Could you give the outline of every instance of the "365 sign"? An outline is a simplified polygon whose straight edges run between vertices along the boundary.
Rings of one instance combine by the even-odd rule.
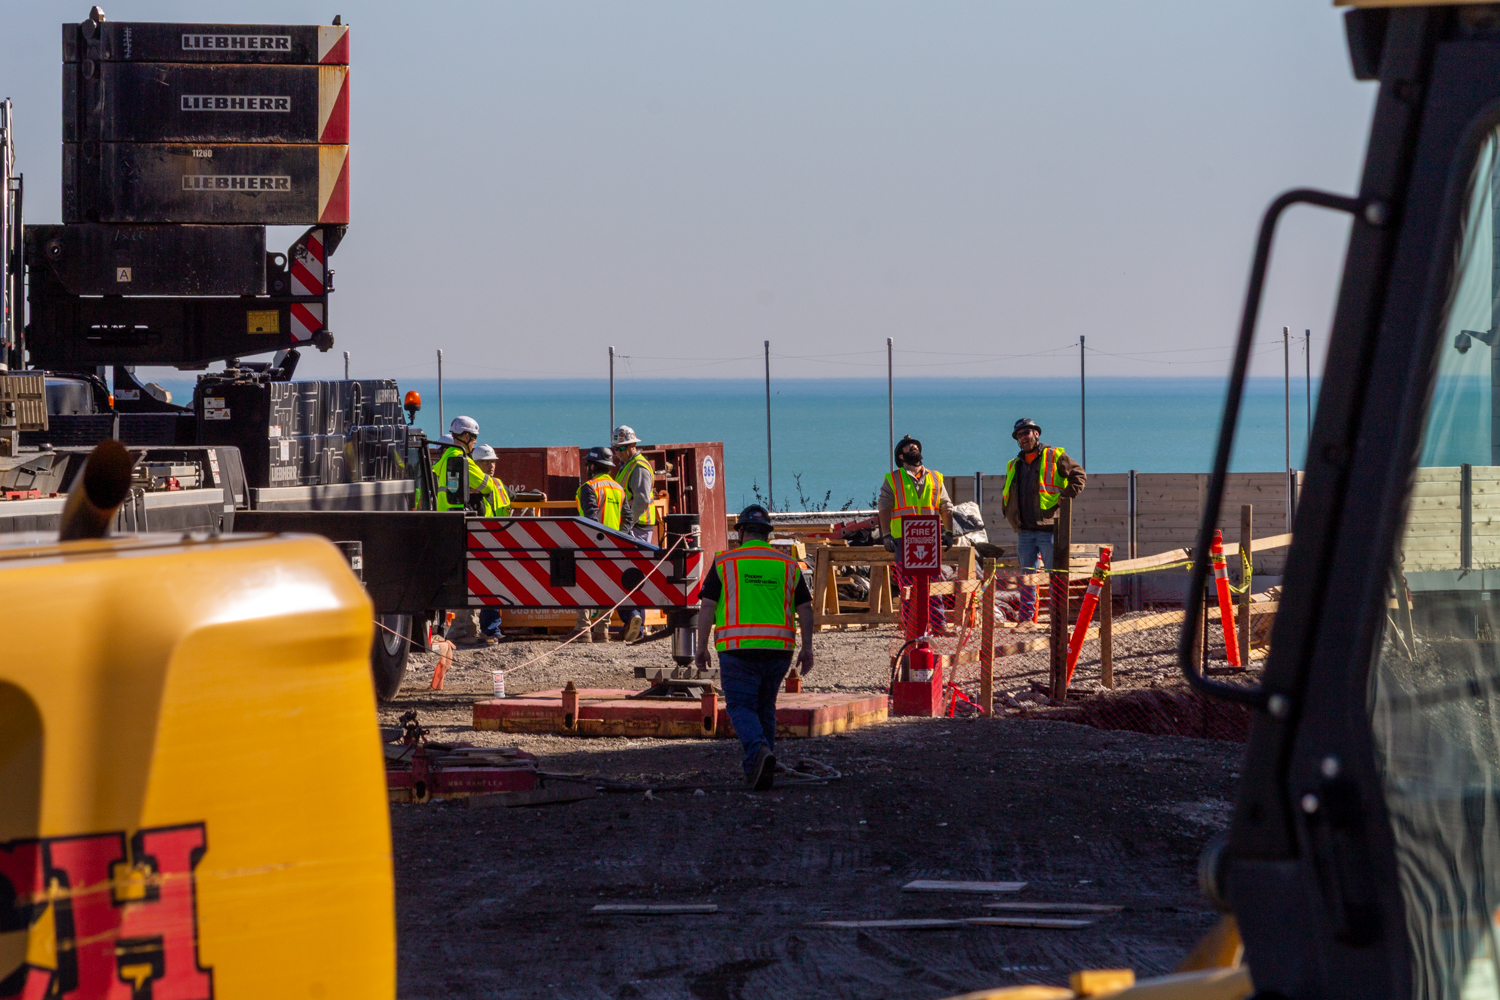
[[[902,568],[907,574],[936,575],[941,569],[941,521],[938,515],[919,515],[915,516],[903,516],[901,520],[901,546]]]

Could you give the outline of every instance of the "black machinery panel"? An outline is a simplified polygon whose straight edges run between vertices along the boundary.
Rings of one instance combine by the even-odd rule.
[[[154,226],[79,224],[75,225],[29,225],[25,227],[26,264],[34,269],[46,268],[65,292],[72,295],[124,295],[128,294],[229,296],[266,294],[265,228],[261,226]]]

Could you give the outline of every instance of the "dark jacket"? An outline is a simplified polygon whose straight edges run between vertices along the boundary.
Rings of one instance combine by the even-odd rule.
[[[1019,453],[1014,460],[1017,466],[1013,487],[1004,504],[1004,515],[1014,530],[1051,530],[1055,524],[1057,507],[1043,514],[1040,508],[1038,483],[1039,471],[1035,463],[1042,460],[1040,455],[1031,463],[1027,463],[1023,455]],[[1063,497],[1074,498],[1082,492],[1086,484],[1086,471],[1064,452],[1057,459],[1057,473],[1067,479],[1067,486],[1060,491]],[[1039,450],[1049,446],[1040,443]]]

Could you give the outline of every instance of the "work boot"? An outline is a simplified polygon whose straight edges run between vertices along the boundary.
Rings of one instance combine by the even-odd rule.
[[[623,635],[623,641],[628,642],[633,642],[640,638],[643,630],[644,620],[642,613],[632,613],[628,618]]]
[[[766,791],[772,789],[777,768],[775,756],[767,745],[761,744],[758,750],[747,779],[755,791]]]
[[[608,618],[601,618],[600,621],[593,625],[591,629],[591,642],[596,643],[609,643],[609,638],[608,629],[609,623]]]

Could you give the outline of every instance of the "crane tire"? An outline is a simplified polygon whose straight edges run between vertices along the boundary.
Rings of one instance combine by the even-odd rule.
[[[410,648],[411,614],[382,614],[376,616],[377,625],[372,643],[371,662],[374,685],[377,698],[382,703],[391,701],[399,692],[405,671]]]

